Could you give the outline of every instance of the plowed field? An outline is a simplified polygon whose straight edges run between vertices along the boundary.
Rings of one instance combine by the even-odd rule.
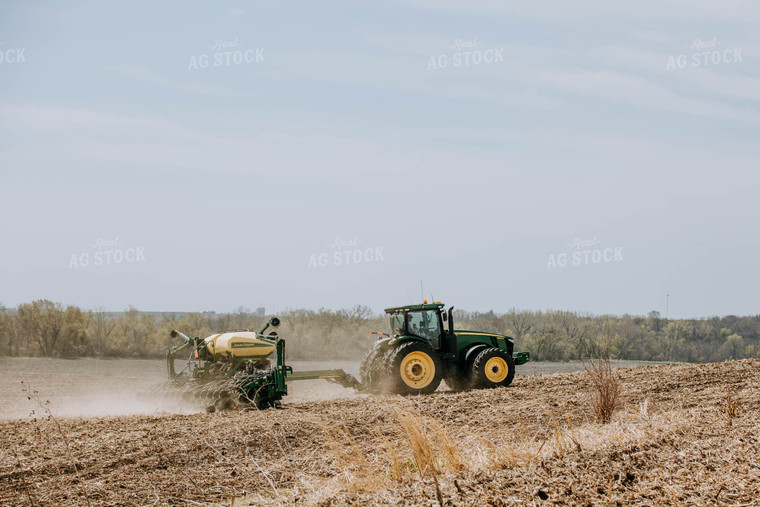
[[[760,359],[702,365],[646,366],[616,370],[622,385],[622,405],[609,425],[596,424],[590,409],[587,373],[518,375],[510,388],[455,393],[441,390],[429,396],[409,397],[356,395],[327,401],[285,401],[283,410],[141,415],[77,418],[49,415],[44,398],[29,392],[35,415],[0,421],[0,505],[132,505],[167,504],[284,505],[552,505],[760,505]],[[116,394],[109,401],[119,404]]]

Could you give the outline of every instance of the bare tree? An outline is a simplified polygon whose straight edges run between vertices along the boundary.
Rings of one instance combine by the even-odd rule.
[[[10,356],[16,356],[21,355],[17,319],[12,315],[6,312],[0,312],[0,346],[4,352]]]
[[[102,307],[97,307],[92,315],[90,322],[90,334],[94,341],[93,345],[97,354],[106,354],[109,350],[109,339],[116,327],[117,323],[116,319],[109,316]]]
[[[33,302],[19,305],[18,312],[21,333],[34,345],[40,355],[48,357],[55,355],[64,325],[64,312],[61,304],[46,300],[38,300]]]
[[[514,307],[509,309],[506,315],[506,321],[515,339],[520,339],[532,330],[535,325],[535,322],[533,316],[530,312],[518,312]]]

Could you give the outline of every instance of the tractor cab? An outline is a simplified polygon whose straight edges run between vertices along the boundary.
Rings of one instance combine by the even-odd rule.
[[[392,333],[395,338],[410,337],[421,339],[429,343],[433,349],[440,349],[442,345],[443,322],[446,318],[442,310],[444,305],[439,302],[428,304],[426,302],[421,305],[411,305],[404,307],[398,307],[386,309],[386,313],[390,314],[390,322]]]
[[[384,311],[390,315],[390,325],[393,337],[397,340],[402,340],[406,338],[420,339],[426,342],[435,350],[442,354],[456,354],[458,348],[457,337],[453,327],[453,307],[449,307],[448,311],[444,310],[444,304],[439,301],[432,303],[423,302],[423,304],[389,308]]]

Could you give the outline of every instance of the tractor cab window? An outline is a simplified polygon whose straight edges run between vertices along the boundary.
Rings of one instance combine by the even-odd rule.
[[[408,330],[409,334],[415,335],[427,340],[436,348],[440,348],[440,335],[441,333],[439,319],[436,311],[430,310],[431,311],[413,312],[408,313]]]
[[[391,314],[390,320],[391,334],[394,336],[404,334],[404,319],[405,315],[402,313]]]

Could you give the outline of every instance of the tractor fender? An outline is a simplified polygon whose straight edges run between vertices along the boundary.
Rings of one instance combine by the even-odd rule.
[[[387,337],[379,339],[373,344],[372,350],[377,349],[387,349],[391,343],[393,338]]]
[[[393,337],[388,341],[388,345],[393,346],[393,345],[402,344],[407,342],[416,341],[429,345],[427,341],[419,337],[415,336],[405,335],[406,336]]]
[[[499,348],[501,348],[507,352],[509,356],[513,356],[514,343],[514,339],[508,336],[503,338],[499,338]],[[503,347],[502,344],[502,340],[503,342]]]
[[[473,360],[475,356],[483,350],[490,347],[485,344],[476,344],[469,348],[465,354],[464,359],[463,365],[467,365],[472,358]]]

